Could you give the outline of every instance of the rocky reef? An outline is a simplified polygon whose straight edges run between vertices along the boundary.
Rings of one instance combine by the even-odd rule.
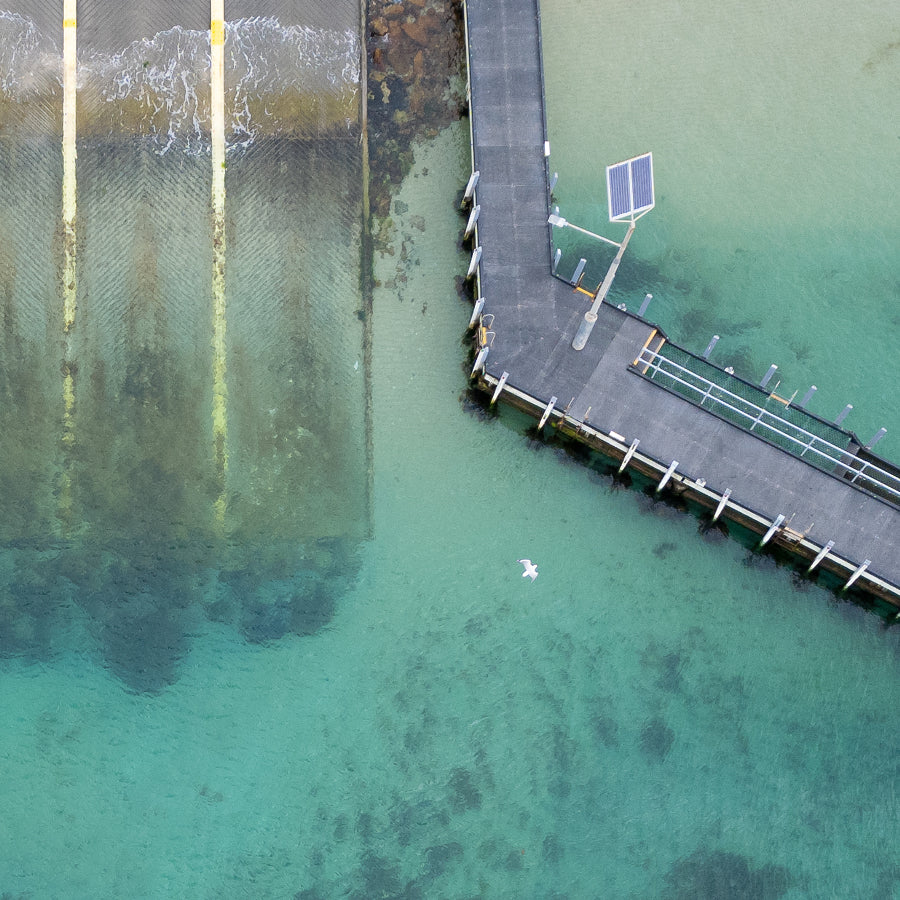
[[[462,115],[466,107],[466,93],[463,73],[464,45],[463,11],[460,0],[407,0],[401,2],[371,1],[368,7],[366,32],[368,83],[368,139],[370,163],[370,204],[373,218],[384,219],[388,216],[392,192],[409,170],[413,160],[412,147],[417,140],[430,137]]]

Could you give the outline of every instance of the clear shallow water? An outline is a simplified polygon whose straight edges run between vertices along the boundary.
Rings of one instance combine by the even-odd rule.
[[[2,787],[0,891],[37,896],[380,897],[897,897],[899,874],[883,841],[897,819],[895,736],[896,639],[874,619],[811,585],[795,589],[788,574],[733,542],[700,537],[697,521],[633,492],[612,491],[608,481],[554,449],[529,443],[516,416],[484,422],[459,403],[466,383],[459,340],[471,309],[456,297],[454,279],[464,270],[455,200],[468,172],[467,129],[463,123],[417,151],[417,164],[394,203],[395,252],[377,259],[371,334],[372,539],[364,543],[328,627],[309,636],[249,645],[232,625],[198,618],[176,682],[159,694],[127,694],[85,637],[90,623],[76,606],[54,653],[6,658],[0,678]],[[533,585],[521,577],[520,555],[537,560],[541,574]]]
[[[692,896],[779,896],[763,888],[793,884],[786,896],[891,896],[896,871],[880,849],[884,831],[896,817],[895,706],[886,701],[896,680],[897,646],[874,619],[812,587],[795,592],[786,574],[732,542],[710,544],[698,535],[696,521],[631,493],[610,492],[608,483],[547,448],[533,449],[512,421],[484,422],[462,411],[458,396],[466,383],[455,344],[469,314],[452,289],[462,258],[454,249],[459,223],[451,208],[467,151],[464,125],[419,152],[419,164],[398,199],[397,253],[378,261],[373,333],[374,538],[363,549],[359,581],[341,599],[330,627],[311,637],[249,647],[230,628],[199,627],[176,684],[159,696],[128,695],[86,652],[70,652],[38,665],[15,659],[4,664],[4,805],[4,889],[46,896],[117,896],[124,888],[141,895],[248,896],[400,896],[410,881],[427,896],[597,896],[682,896],[672,884],[702,885],[724,870],[745,889]],[[524,553],[538,561],[541,575],[532,586],[514,560]]]
[[[900,457],[898,412],[889,392],[896,372],[889,361],[900,282],[900,214],[887,186],[900,161],[900,140],[895,112],[900,23],[894,3],[876,2],[859,11],[836,4],[682,4],[646,3],[608,8],[575,0],[552,0],[542,5],[551,166],[561,174],[555,194],[566,218],[588,229],[617,239],[625,230],[606,221],[605,165],[652,149],[658,206],[637,227],[611,299],[636,307],[647,290],[655,295],[649,314],[663,325],[673,339],[700,353],[714,332],[722,336],[713,359],[756,381],[773,362],[780,366],[781,397],[817,384],[819,392],[809,409],[831,420],[849,401],[856,408],[845,424],[867,441],[882,425],[890,432],[878,449],[890,458]],[[598,284],[610,256],[595,254]]]

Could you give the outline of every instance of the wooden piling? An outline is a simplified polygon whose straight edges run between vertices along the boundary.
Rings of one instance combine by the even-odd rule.
[[[677,468],[678,464],[678,460],[673,460],[660,481],[656,489],[656,493],[659,494],[664,488]]]
[[[630,446],[621,463],[617,473],[621,474],[624,471],[631,460],[640,443],[640,439],[635,439]]]
[[[760,547],[765,546],[780,527],[785,520],[785,516],[783,514],[779,514],[766,532],[760,543]]]
[[[538,431],[541,431],[555,406],[557,400],[557,396],[552,396],[547,405],[539,422]]]

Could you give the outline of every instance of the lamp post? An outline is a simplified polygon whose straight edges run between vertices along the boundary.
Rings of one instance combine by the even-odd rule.
[[[584,315],[572,344],[573,349],[582,350],[585,346],[598,317],[598,311],[611,286],[627,245],[635,228],[635,221],[631,220],[628,230],[611,264],[590,308]]]
[[[570,227],[617,247],[617,252],[594,298],[590,309],[586,312],[571,345],[576,351],[584,349],[598,317],[599,309],[611,287],[625,250],[634,231],[637,219],[651,210],[655,204],[654,197],[652,165],[652,154],[648,153],[607,167],[607,187],[610,221],[628,221],[628,231],[620,244],[571,224],[556,214],[550,216],[548,220],[552,226]]]

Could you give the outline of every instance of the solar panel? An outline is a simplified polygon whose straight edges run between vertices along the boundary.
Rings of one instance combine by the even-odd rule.
[[[631,202],[629,182],[629,163],[623,163],[607,168],[608,193],[609,201],[609,216],[611,220],[617,219],[621,216],[631,214]]]
[[[648,153],[623,162],[607,167],[607,178],[609,209],[609,219],[614,221],[624,218],[631,218],[640,213],[646,212],[654,206],[654,200],[652,166],[652,154]]]
[[[652,171],[652,161],[650,153],[633,160],[631,164],[632,194],[635,212],[650,208],[654,205]]]

